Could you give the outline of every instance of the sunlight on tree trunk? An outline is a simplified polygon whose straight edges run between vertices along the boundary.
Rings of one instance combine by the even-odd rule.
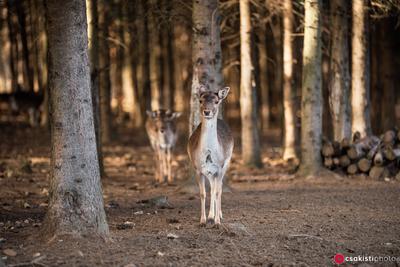
[[[368,0],[352,0],[352,14],[353,18],[352,31],[352,85],[351,97],[352,119],[352,132],[359,131],[363,137],[371,134],[370,110],[369,112],[370,104],[370,72],[369,68],[370,64],[369,59],[369,49],[368,12]]]
[[[292,36],[293,28],[293,21],[292,0],[284,0],[283,21],[283,96],[284,118],[283,159],[287,160],[290,159],[297,158],[295,145],[296,145],[295,111],[294,102],[295,94],[293,86],[293,48]]]
[[[244,165],[253,165],[259,167],[261,166],[260,147],[259,136],[257,124],[257,112],[256,91],[254,77],[254,69],[252,61],[251,41],[252,29],[251,23],[250,2],[249,0],[242,0],[240,3],[240,48],[241,52],[240,55],[241,62],[240,101],[241,113],[242,135],[242,157]]]
[[[70,234],[78,236],[85,235],[92,235],[103,236],[108,234],[108,227],[105,216],[96,147],[90,84],[90,71],[87,51],[88,47],[87,26],[85,8],[85,1],[76,0],[66,1],[48,0],[47,5],[47,23],[49,46],[49,88],[51,92],[51,131],[52,139],[51,162],[50,199],[44,226],[45,234],[51,237],[55,235]]]
[[[320,16],[321,0],[305,0],[305,21],[304,38],[303,61],[302,95],[301,124],[301,161],[299,173],[304,176],[313,176],[321,169],[321,152],[322,126],[322,88],[321,57],[321,35]]]

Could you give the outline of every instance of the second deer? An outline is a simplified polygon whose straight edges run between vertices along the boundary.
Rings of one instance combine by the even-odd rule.
[[[167,182],[169,183],[173,183],[172,166],[172,151],[175,146],[177,138],[176,120],[181,114],[178,112],[173,112],[169,110],[163,110],[162,109],[155,111],[147,111],[148,118],[146,122],[146,130],[152,147],[156,155],[156,170],[155,174],[156,182],[161,183]]]
[[[218,93],[207,91],[205,87],[201,86],[199,90],[200,96],[200,106],[201,122],[189,138],[188,149],[188,153],[191,161],[197,173],[197,180],[199,185],[201,202],[201,214],[200,225],[205,225],[206,221],[205,201],[206,197],[205,179],[208,179],[210,186],[210,208],[208,218],[209,222],[219,225],[222,219],[221,202],[223,179],[228,168],[232,154],[234,143],[232,134],[228,126],[224,121],[217,118],[218,113],[218,109],[221,103],[228,95],[230,88],[226,87],[219,90]]]

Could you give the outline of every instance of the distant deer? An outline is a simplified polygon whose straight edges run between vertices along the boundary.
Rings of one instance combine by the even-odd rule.
[[[151,145],[155,153],[156,159],[156,172],[155,177],[157,182],[161,183],[166,182],[171,183],[173,182],[172,167],[172,151],[176,143],[177,137],[176,123],[176,119],[181,115],[179,112],[173,112],[169,110],[158,110],[156,111],[147,111],[148,118],[146,122],[146,128],[148,136],[150,140]]]
[[[218,108],[223,100],[227,97],[230,89],[229,87],[222,88],[216,93],[208,91],[202,85],[199,90],[200,96],[200,106],[201,122],[189,138],[188,147],[188,153],[191,161],[197,173],[197,181],[200,189],[201,209],[201,214],[200,225],[204,226],[206,222],[205,200],[206,198],[205,179],[208,179],[210,186],[210,208],[208,218],[208,222],[219,225],[222,219],[221,202],[223,179],[229,165],[234,145],[232,134],[228,126],[224,121],[217,118],[218,112]]]

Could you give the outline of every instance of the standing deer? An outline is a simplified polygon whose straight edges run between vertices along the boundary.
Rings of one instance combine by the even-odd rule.
[[[163,110],[161,109],[156,111],[147,111],[148,118],[146,122],[146,128],[148,136],[150,140],[151,145],[155,153],[156,159],[156,170],[155,177],[157,182],[161,183],[165,182],[172,183],[173,181],[171,162],[172,160],[172,151],[176,143],[177,137],[176,123],[176,119],[181,115],[179,112],[172,112],[169,110]]]
[[[218,108],[221,103],[228,95],[230,88],[226,87],[219,90],[218,93],[207,91],[205,87],[201,86],[199,90],[200,96],[200,106],[201,122],[190,136],[187,149],[191,161],[197,173],[197,181],[200,189],[201,209],[201,214],[200,225],[204,226],[206,222],[205,200],[206,196],[205,179],[208,179],[210,186],[210,208],[208,218],[208,222],[212,224],[220,225],[222,217],[221,204],[221,199],[223,179],[229,165],[234,145],[232,134],[228,126],[224,121],[217,118],[218,112]]]

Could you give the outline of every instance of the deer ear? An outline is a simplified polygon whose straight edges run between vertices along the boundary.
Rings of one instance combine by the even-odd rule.
[[[230,87],[225,87],[221,89],[218,92],[218,96],[220,100],[222,100],[226,98],[230,90]]]
[[[176,119],[180,117],[182,114],[181,112],[173,112],[171,116],[172,119]]]
[[[156,116],[156,112],[155,111],[151,111],[147,110],[146,113],[148,116],[148,117],[153,118],[157,117]]]

